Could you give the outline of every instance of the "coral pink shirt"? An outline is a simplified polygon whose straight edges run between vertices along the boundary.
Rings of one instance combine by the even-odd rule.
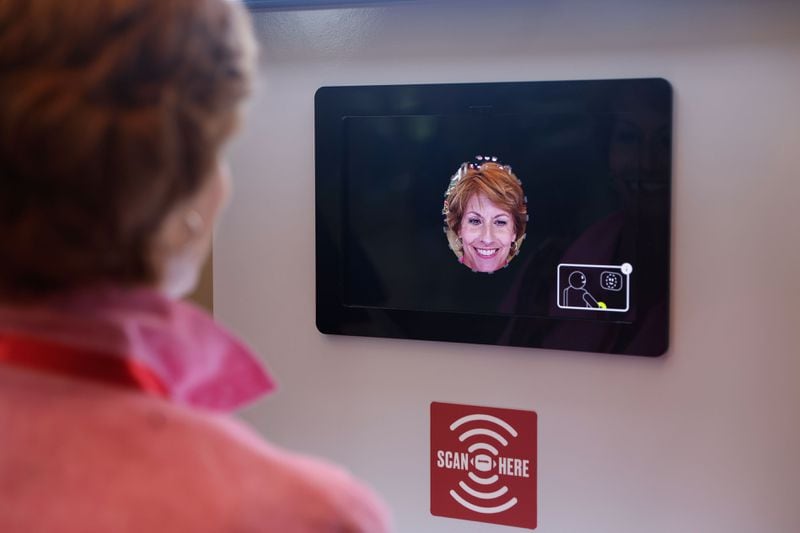
[[[323,461],[294,454],[270,445],[226,413],[272,390],[275,384],[248,349],[203,312],[186,303],[172,301],[150,290],[101,289],[61,296],[36,306],[0,307],[0,531],[7,533],[62,532],[66,533],[217,532],[245,533],[256,532],[388,532],[387,512],[374,493],[344,471]],[[20,357],[7,357],[21,339],[47,343],[99,357],[113,358],[148,370],[160,383],[155,395],[134,388],[26,365]]]

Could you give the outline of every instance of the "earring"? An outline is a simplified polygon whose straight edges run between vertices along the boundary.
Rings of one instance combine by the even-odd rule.
[[[510,245],[510,249],[511,253],[510,255],[515,255],[517,252],[517,243],[516,241],[512,241]]]
[[[185,214],[183,221],[189,233],[192,237],[196,237],[201,233],[204,228],[205,223],[201,215],[196,210],[192,209]]]

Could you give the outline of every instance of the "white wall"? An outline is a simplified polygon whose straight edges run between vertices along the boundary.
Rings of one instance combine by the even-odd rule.
[[[272,441],[339,461],[374,485],[393,507],[399,532],[491,532],[509,529],[429,516],[428,407],[431,400],[536,410],[539,414],[539,529],[543,533],[799,532],[800,528],[800,117],[800,2],[748,1],[465,0],[382,5],[377,7],[259,13],[254,17],[264,52],[261,86],[243,133],[230,150],[237,191],[215,243],[215,303],[218,316],[258,348],[282,384],[281,392],[244,413]],[[578,79],[665,76],[675,88],[671,348],[666,357],[657,359],[415,341],[325,336],[315,330],[313,93],[321,85]]]

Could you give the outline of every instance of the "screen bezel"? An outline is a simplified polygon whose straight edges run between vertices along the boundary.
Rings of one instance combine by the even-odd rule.
[[[343,121],[344,117],[402,115],[473,115],[477,113],[510,113],[537,110],[550,113],[554,106],[576,109],[587,108],[598,94],[617,94],[637,92],[668,110],[670,144],[672,133],[672,88],[666,80],[659,78],[638,79],[375,86],[321,87],[315,94],[316,234],[316,326],[321,333],[332,334],[459,342],[649,356],[659,356],[666,352],[669,338],[670,202],[671,192],[667,192],[664,202],[666,240],[648,251],[650,265],[655,265],[647,275],[658,282],[665,308],[654,325],[651,319],[646,331],[647,342],[621,341],[611,345],[593,341],[582,335],[560,335],[555,343],[548,333],[560,324],[591,323],[592,338],[604,338],[612,333],[622,339],[638,339],[644,330],[644,319],[636,318],[631,322],[598,321],[551,317],[505,316],[482,314],[345,306],[342,299],[343,227],[344,210],[343,193],[343,171],[346,161]],[[671,188],[671,168],[667,168],[667,188]],[[646,225],[640,238],[648,240]]]

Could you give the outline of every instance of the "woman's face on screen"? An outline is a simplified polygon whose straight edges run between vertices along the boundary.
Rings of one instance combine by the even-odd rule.
[[[510,213],[488,199],[485,194],[479,193],[471,197],[462,216],[459,234],[463,244],[463,263],[473,270],[481,272],[492,272],[505,266],[511,249],[511,244],[516,240],[516,236],[513,219]]]

